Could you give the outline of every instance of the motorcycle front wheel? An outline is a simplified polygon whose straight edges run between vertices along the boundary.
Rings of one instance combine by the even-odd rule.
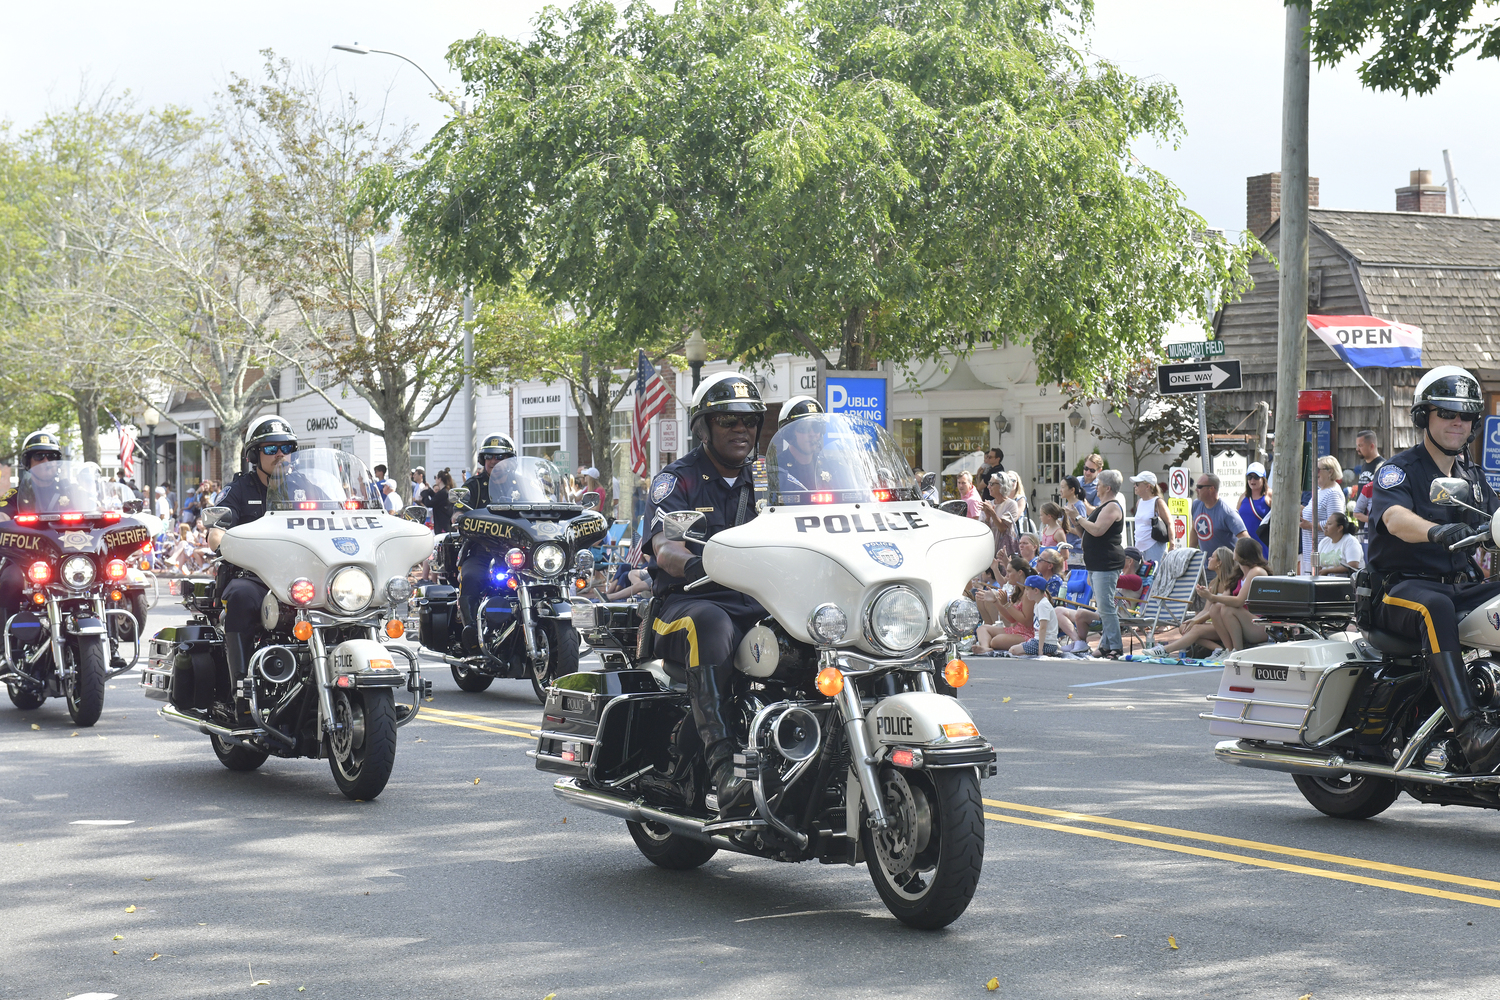
[[[1334,778],[1295,774],[1293,780],[1303,795],[1316,809],[1333,818],[1360,820],[1370,818],[1386,810],[1401,793],[1396,781],[1364,775],[1347,774]]]
[[[101,716],[108,670],[108,655],[105,636],[79,636],[75,674],[66,686],[66,701],[71,718],[75,725],[82,727],[92,727]]]
[[[905,924],[922,929],[939,929],[953,922],[964,912],[975,893],[982,866],[985,834],[978,776],[972,769],[913,772],[885,766],[879,776],[889,828],[878,832],[866,826],[861,833],[866,861],[875,888],[890,911]]]
[[[531,677],[534,693],[541,704],[546,705],[547,690],[557,678],[577,671],[580,657],[580,636],[569,622],[561,622],[552,627],[544,625],[538,628],[538,634],[547,651],[544,670],[531,669]]]
[[[355,800],[371,800],[379,795],[387,783],[393,768],[397,739],[396,711],[391,689],[377,688],[348,693],[340,690],[334,699],[335,734],[329,738],[329,763],[335,782],[346,797]]]

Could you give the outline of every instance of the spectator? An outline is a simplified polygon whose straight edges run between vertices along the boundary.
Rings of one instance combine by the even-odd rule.
[[[1226,504],[1220,503],[1218,492],[1221,482],[1216,475],[1205,473],[1198,477],[1196,484],[1196,497],[1191,506],[1191,520],[1189,532],[1189,544],[1211,553],[1222,547],[1233,551],[1232,547],[1239,537],[1248,537],[1248,533],[1239,515]],[[1210,572],[1207,578],[1212,581],[1213,577]]]
[[[1056,547],[1056,553],[1059,563],[1059,572],[1066,576],[1069,573],[1071,560],[1074,556],[1072,545],[1065,540]]]
[[[155,497],[153,513],[169,525],[172,521],[174,512],[164,486],[157,486],[154,491]]]
[[[383,464],[377,464],[372,471],[373,475],[370,487],[370,498],[385,506],[384,493],[384,484],[386,480],[387,467]]]
[[[996,472],[1004,471],[1003,460],[1003,452],[998,448],[991,448],[985,452],[984,460],[975,476],[976,483],[982,492]]]
[[[1060,544],[1066,541],[1066,533],[1062,523],[1064,516],[1064,509],[1057,503],[1048,501],[1041,506],[1039,512],[1042,524],[1039,533],[1042,548],[1055,548]]]
[[[1144,577],[1147,572],[1146,563],[1140,550],[1134,546],[1124,548],[1125,560],[1117,585],[1117,591],[1124,606],[1132,609],[1140,603],[1146,586]]]
[[[1158,561],[1170,547],[1171,531],[1171,516],[1165,501],[1161,496],[1157,476],[1148,469],[1131,478],[1137,500],[1136,511],[1134,517],[1134,542],[1148,560]],[[1165,538],[1157,537],[1158,523]]]
[[[1368,515],[1373,503],[1373,496],[1374,482],[1364,484],[1359,490],[1359,495],[1356,502],[1354,516],[1355,520],[1363,526],[1360,535],[1361,546],[1367,562],[1371,531],[1368,522]]]
[[[1097,493],[1097,477],[1104,468],[1103,458],[1097,453],[1093,453],[1084,460],[1082,472],[1082,480],[1084,499],[1092,506],[1096,506],[1100,503]]]
[[[1028,532],[1018,535],[1018,553],[1021,559],[1025,561],[1031,569],[1035,568],[1037,558],[1041,550],[1040,540],[1037,535]]]
[[[454,485],[451,473],[446,468],[436,475],[433,485],[424,490],[419,501],[432,511],[433,530],[437,533],[450,532],[454,507],[449,491]]]
[[[1358,492],[1366,485],[1373,482],[1375,474],[1384,462],[1380,452],[1378,437],[1375,431],[1366,428],[1358,433],[1356,441],[1356,450],[1363,461],[1355,466],[1356,480],[1350,487],[1350,499],[1357,500]]]
[[[1213,650],[1207,659],[1218,659],[1233,644],[1226,623],[1228,616],[1221,611],[1216,618],[1215,613],[1221,606],[1219,599],[1221,595],[1238,596],[1241,573],[1237,572],[1234,551],[1225,545],[1211,551],[1206,563],[1215,575],[1208,587],[1199,586],[1196,593],[1205,600],[1204,607],[1184,623],[1179,637],[1166,644],[1157,644],[1148,650],[1149,655],[1158,657],[1187,650],[1199,642],[1212,644]],[[1240,541],[1252,541],[1246,537]]]
[[[412,471],[410,477],[410,486],[412,503],[417,504],[422,503],[422,495],[427,489],[425,469],[418,465]]]
[[[1266,630],[1245,607],[1250,590],[1250,583],[1256,577],[1269,575],[1269,566],[1258,542],[1254,539],[1241,539],[1236,542],[1234,557],[1241,577],[1234,593],[1216,599],[1216,606],[1212,612],[1228,633],[1229,649],[1242,649],[1265,642],[1267,638]]]
[[[1049,600],[1045,591],[1046,583],[1040,576],[1030,576],[1025,582],[1026,591],[1025,600],[1031,603],[1033,611],[1033,638],[1023,641],[1020,646],[1021,654],[1029,656],[1055,656],[1059,654],[1058,637],[1058,613]]]
[[[1063,564],[1055,550],[1045,550],[1036,559],[1035,576],[1045,581],[1044,591],[1049,601],[1055,602],[1054,607],[1061,632],[1073,643],[1080,637],[1076,624],[1077,615],[1081,613],[1089,616],[1085,621],[1091,620],[1093,614],[1085,609],[1070,609],[1061,607],[1062,601],[1065,597],[1067,580],[1062,568]]]
[[[1260,527],[1269,514],[1271,503],[1267,490],[1268,484],[1264,464],[1252,461],[1245,472],[1246,488],[1237,506],[1237,511],[1247,531],[1261,546],[1263,556],[1268,556],[1269,552],[1268,544],[1260,539]]]
[[[1121,541],[1125,519],[1124,508],[1117,495],[1124,479],[1117,470],[1103,470],[1097,473],[1096,488],[1100,503],[1087,520],[1082,521],[1084,562],[1089,574],[1095,605],[1100,615],[1103,632],[1097,654],[1113,660],[1124,653],[1115,598],[1118,578],[1124,565],[1124,552]]]
[[[1301,525],[1302,530],[1301,541],[1300,570],[1302,575],[1310,575],[1312,571],[1313,555],[1317,548],[1313,531],[1320,528],[1333,512],[1342,512],[1344,508],[1344,495],[1339,485],[1343,477],[1342,469],[1335,457],[1326,454],[1317,460],[1317,489],[1302,510]]]
[[[1034,578],[1024,578],[1020,601],[1013,601],[1006,597],[1001,598],[998,605],[1000,616],[995,625],[981,625],[976,630],[976,641],[972,651],[976,655],[990,655],[995,652],[1009,649],[1035,636],[1034,626],[1036,601],[1041,597],[1041,591],[1027,586],[1024,581]]]
[[[600,479],[600,470],[595,467],[588,467],[583,470],[580,479],[580,493],[592,491],[599,493],[601,510],[605,499],[605,491]]]
[[[395,481],[388,479],[382,479],[378,485],[382,495],[381,500],[384,509],[389,513],[399,513],[402,509],[401,498],[396,488]]]
[[[1358,540],[1352,533],[1352,523],[1342,511],[1334,511],[1323,523],[1323,534],[1318,547],[1318,558],[1313,567],[1314,576],[1331,575],[1350,575],[1362,566],[1364,561],[1364,552]]]
[[[1064,522],[1067,540],[1075,547],[1081,545],[1081,534],[1076,522],[1087,517],[1092,509],[1085,498],[1083,483],[1076,477],[1070,476],[1065,478],[1061,486],[1062,505],[1064,509],[1065,517]]]
[[[974,486],[973,475],[967,471],[961,471],[957,478],[958,497],[966,502],[966,513],[968,517],[976,519],[981,518],[980,505],[981,496]]]
[[[984,517],[994,532],[997,552],[1004,552],[1007,556],[1017,554],[1019,540],[1016,527],[1021,515],[1021,506],[1012,494],[1019,491],[1019,478],[1008,472],[997,472],[990,482],[991,500],[982,502],[980,506]],[[1011,481],[1014,477],[1015,486]]]

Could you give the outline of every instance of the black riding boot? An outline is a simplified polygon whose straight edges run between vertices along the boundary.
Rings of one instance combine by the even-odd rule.
[[[254,651],[253,636],[249,633],[226,631],[224,635],[224,645],[226,662],[228,667],[228,688],[219,690],[218,694],[225,702],[236,703],[235,693],[239,682],[248,675],[249,663]]]
[[[733,756],[737,749],[722,716],[722,695],[716,669],[706,664],[687,670],[688,687],[696,727],[705,749],[705,757],[720,816],[727,816],[735,809],[743,811],[749,800],[750,789],[748,783],[734,775]]]
[[[1474,701],[1474,690],[1461,654],[1455,651],[1427,654],[1426,661],[1430,680],[1452,723],[1460,745],[1473,773],[1493,773],[1500,765],[1500,728],[1487,723]]]

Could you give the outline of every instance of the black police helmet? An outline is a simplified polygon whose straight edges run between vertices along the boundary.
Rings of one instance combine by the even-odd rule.
[[[268,415],[259,418],[252,422],[246,432],[242,454],[242,460],[253,468],[259,463],[262,446],[270,444],[298,444],[298,439],[288,422],[280,415]]]
[[[815,414],[821,414],[825,412],[821,404],[812,396],[803,395],[790,398],[781,407],[778,424],[779,428],[783,428],[789,423],[799,418]]]
[[[22,468],[28,468],[33,457],[41,457],[54,461],[63,459],[63,452],[60,440],[56,435],[45,431],[36,431],[25,437],[20,454],[20,463]]]
[[[517,451],[513,441],[508,435],[496,433],[486,436],[480,443],[476,463],[481,469],[486,458],[493,457],[502,460],[516,455]]]

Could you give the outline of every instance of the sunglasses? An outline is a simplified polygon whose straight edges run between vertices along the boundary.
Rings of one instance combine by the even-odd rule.
[[[1470,413],[1462,413],[1446,409],[1437,409],[1432,412],[1439,418],[1445,420],[1462,420],[1469,423],[1474,423],[1479,415]]]
[[[261,454],[272,455],[284,454],[289,455],[295,453],[298,449],[298,445],[294,443],[287,443],[283,444],[273,444],[261,445]]]
[[[1085,464],[1084,469],[1084,473],[1090,473],[1097,474],[1100,470],[1094,467]]]
[[[1209,484],[1195,484],[1195,490],[1203,490],[1217,488]]]
[[[1260,475],[1252,473],[1246,473],[1246,480],[1258,480],[1262,478]]]
[[[712,425],[722,430],[730,430],[743,427],[749,429],[757,427],[760,422],[760,418],[756,416],[746,416],[727,414],[713,416]]]

